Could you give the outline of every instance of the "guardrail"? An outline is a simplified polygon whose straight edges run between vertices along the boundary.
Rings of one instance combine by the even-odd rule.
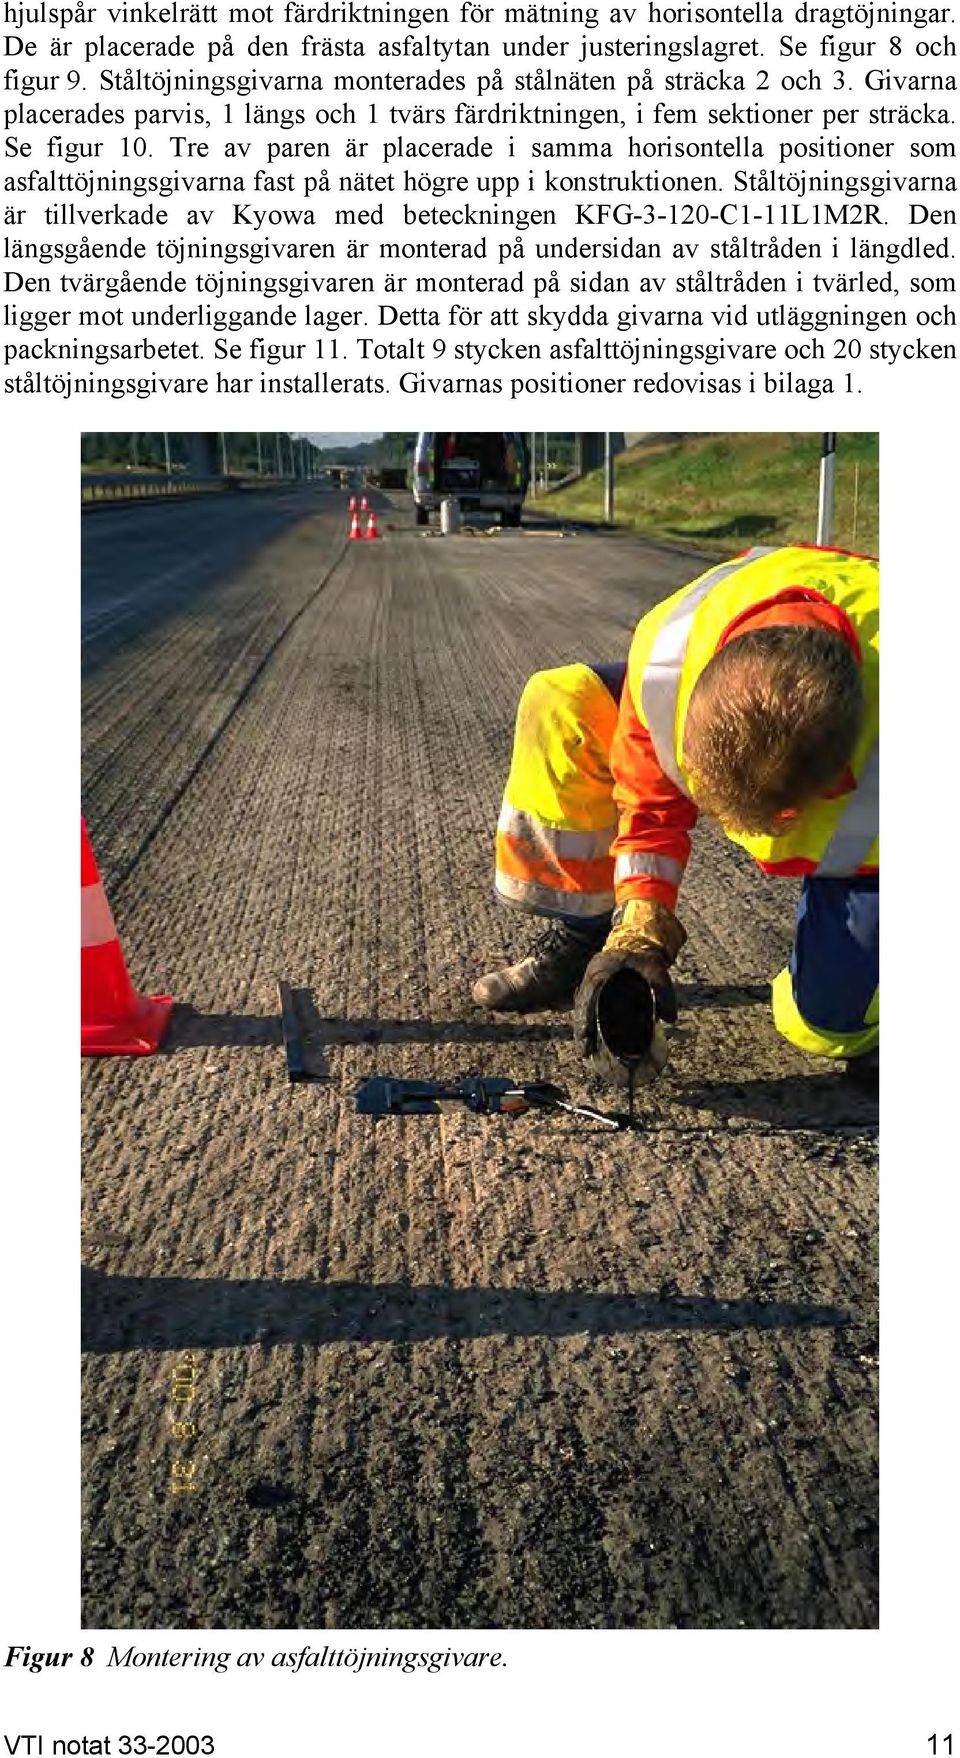
[[[86,507],[147,499],[165,499],[198,494],[222,493],[251,488],[274,488],[291,486],[294,478],[244,476],[200,477],[174,471],[171,475],[131,471],[113,472],[82,472],[81,477],[81,504]]]

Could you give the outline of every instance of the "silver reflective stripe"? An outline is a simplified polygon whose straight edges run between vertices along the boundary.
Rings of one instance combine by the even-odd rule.
[[[871,847],[879,834],[879,782],[880,762],[879,739],[870,752],[853,794],[839,820],[817,869],[817,876],[838,876],[854,874],[865,863]]]
[[[615,865],[615,883],[631,877],[646,876],[658,879],[670,884],[680,886],[684,873],[684,866],[677,860],[664,855],[652,854],[629,853],[617,857]]]
[[[549,859],[562,863],[564,859],[583,860],[601,859],[607,857],[617,828],[615,819],[602,830],[584,831],[558,829],[547,826],[531,815],[504,802],[498,819],[498,830]]]
[[[590,917],[612,913],[615,899],[612,892],[594,893],[570,892],[528,881],[517,880],[498,871],[495,880],[497,893],[506,901],[536,913],[557,916],[577,916]]]
[[[81,888],[81,947],[91,947],[106,944],[116,939],[116,929],[102,883]]]
[[[689,798],[689,793],[682,780],[676,758],[676,718],[681,672],[694,616],[700,605],[714,587],[755,559],[772,552],[776,546],[759,546],[740,557],[711,571],[689,589],[660,627],[653,644],[641,682],[641,704],[660,767]]]

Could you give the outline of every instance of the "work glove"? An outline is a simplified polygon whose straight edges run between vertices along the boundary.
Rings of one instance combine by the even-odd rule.
[[[649,1046],[634,1069],[635,1078],[651,1080],[666,1063],[666,1043],[658,1022],[675,1023],[678,1003],[668,969],[687,938],[684,930],[674,913],[659,903],[632,899],[615,913],[613,926],[604,947],[588,964],[576,997],[574,1009],[574,1034],[581,1055],[595,1059],[601,1072],[620,1080],[628,1070],[609,1054],[598,1029],[598,1006],[601,990],[621,973],[634,972],[648,987],[653,1018],[644,1016],[644,994],[638,986],[634,1003],[637,1010],[637,1035],[640,1043],[649,1035]],[[623,986],[625,998],[630,995],[626,981]]]

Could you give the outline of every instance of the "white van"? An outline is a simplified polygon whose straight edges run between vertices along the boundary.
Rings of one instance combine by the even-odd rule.
[[[456,498],[463,508],[498,512],[503,526],[520,526],[523,503],[529,483],[529,465],[523,435],[508,433],[419,433],[414,456],[412,483],[417,525],[425,525],[447,495]]]

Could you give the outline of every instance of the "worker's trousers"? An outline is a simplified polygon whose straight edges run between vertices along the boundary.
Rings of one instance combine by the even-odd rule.
[[[505,902],[534,913],[597,927],[614,907],[614,862],[609,850],[618,828],[609,758],[626,666],[574,664],[535,674],[527,683],[518,706],[512,761],[496,833],[496,890]],[[791,1042],[812,1054],[831,1057],[856,1057],[874,1048],[879,1039],[879,898],[877,874],[803,879],[796,915],[795,938],[788,965],[772,982],[772,1009],[776,1029]]]

